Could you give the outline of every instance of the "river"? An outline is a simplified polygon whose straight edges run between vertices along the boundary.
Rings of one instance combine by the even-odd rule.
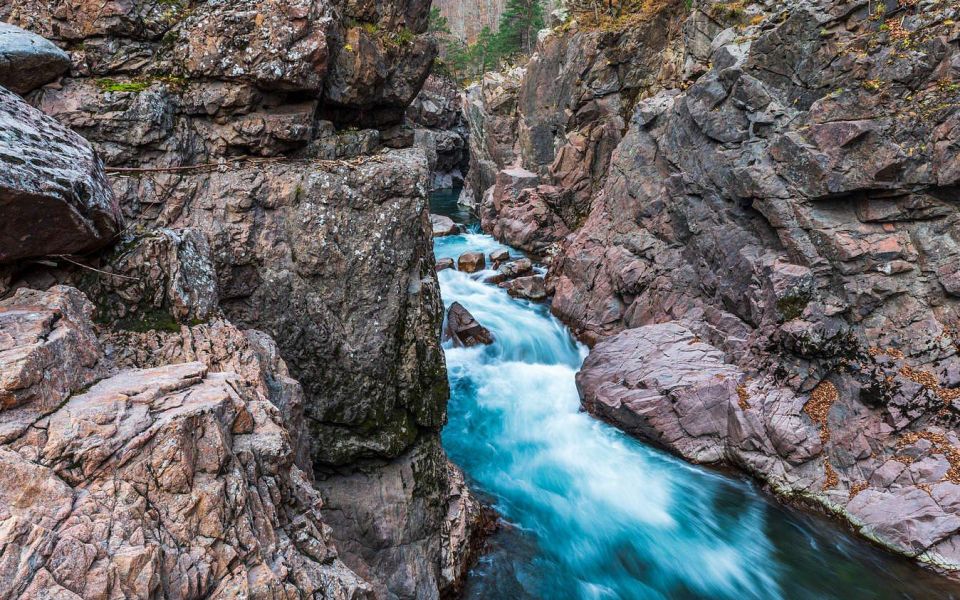
[[[811,599],[960,598],[955,585],[857,539],[832,522],[775,504],[750,482],[691,465],[633,439],[581,411],[574,377],[587,353],[543,305],[512,299],[499,287],[481,282],[487,274],[470,275],[447,269],[439,274],[444,305],[460,302],[497,337],[493,346],[467,349],[445,346],[451,389],[449,422],[442,435],[449,457],[464,469],[475,491],[498,510],[505,523],[469,577],[465,598],[494,600],[537,599]],[[456,258],[464,252],[506,248],[487,235],[472,233],[435,240],[435,256]],[[455,207],[455,193],[434,193],[431,209],[470,225],[469,214]]]

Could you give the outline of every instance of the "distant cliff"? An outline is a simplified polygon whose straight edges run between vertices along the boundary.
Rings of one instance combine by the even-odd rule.
[[[474,42],[484,27],[489,27],[492,31],[496,31],[507,0],[434,0],[433,6],[439,9],[441,15],[447,19],[452,35],[457,39],[470,43]],[[544,13],[548,14],[555,9],[558,3],[556,0],[544,0],[542,4],[544,8]]]

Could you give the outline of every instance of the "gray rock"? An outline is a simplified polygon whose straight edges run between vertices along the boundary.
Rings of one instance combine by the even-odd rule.
[[[532,273],[533,269],[533,264],[531,260],[527,258],[520,258],[501,265],[496,274],[486,279],[486,282],[490,283],[499,284],[518,277]]]
[[[70,56],[51,42],[40,36],[15,26],[0,22],[0,85],[16,93],[23,95],[54,80],[65,73],[71,66]]]
[[[107,182],[101,162],[87,141],[29,105],[11,92],[0,87],[0,264],[27,258],[59,254],[80,254],[99,249],[111,242],[122,227],[122,219],[118,203]]]

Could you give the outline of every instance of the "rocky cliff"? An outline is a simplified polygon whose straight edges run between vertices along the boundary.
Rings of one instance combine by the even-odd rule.
[[[435,598],[456,588],[465,572],[479,509],[438,443],[448,394],[440,337],[442,311],[433,262],[426,194],[430,166],[403,117],[429,73],[435,49],[424,36],[429,2],[221,2],[103,3],[15,0],[0,7],[0,19],[33,32],[36,52],[4,52],[0,83],[25,95],[26,103],[4,89],[0,98],[0,160],[7,178],[0,177],[0,293],[3,450],[13,468],[0,487],[17,513],[4,516],[2,587],[9,597],[39,597],[55,587],[66,597],[200,597]],[[25,81],[25,56],[49,70],[41,80]]]
[[[795,1],[791,2],[653,2],[622,18],[570,24],[542,36],[536,54],[524,70],[486,77],[467,94],[473,153],[470,199],[480,203],[485,228],[505,241],[541,255],[550,263],[553,310],[594,347],[577,381],[587,410],[695,462],[729,464],[761,478],[777,493],[833,513],[876,542],[945,572],[960,571],[960,481],[957,477],[960,417],[957,266],[960,183],[960,11],[954,2]]]

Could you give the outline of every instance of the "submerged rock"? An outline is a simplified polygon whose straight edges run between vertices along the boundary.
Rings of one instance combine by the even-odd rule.
[[[484,254],[480,252],[469,252],[462,254],[457,260],[458,270],[468,273],[474,273],[485,269],[486,265]]]
[[[453,340],[456,346],[469,347],[480,345],[488,345],[494,343],[494,337],[492,333],[476,321],[472,314],[458,302],[454,302],[447,311],[446,322],[444,331],[446,339]]]
[[[27,258],[59,254],[80,254],[101,248],[112,241],[122,227],[122,219],[118,203],[106,179],[101,161],[86,140],[29,105],[12,93],[0,87],[0,264]]]
[[[70,67],[71,63],[69,55],[49,41],[40,36],[15,26],[0,22],[0,86],[22,95],[54,80],[65,73]]]

